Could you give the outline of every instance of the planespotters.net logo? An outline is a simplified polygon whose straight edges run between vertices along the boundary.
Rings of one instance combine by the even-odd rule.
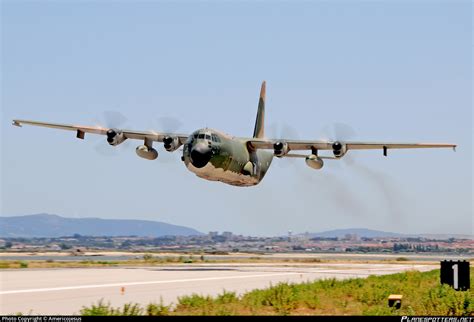
[[[402,322],[474,322],[474,317],[435,317],[437,316],[431,317],[415,317],[403,316],[401,319]]]

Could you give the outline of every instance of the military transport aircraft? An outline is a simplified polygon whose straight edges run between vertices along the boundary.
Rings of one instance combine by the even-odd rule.
[[[153,147],[153,142],[162,142],[166,151],[171,152],[176,151],[182,146],[183,154],[181,158],[187,168],[201,178],[213,181],[217,181],[236,186],[253,186],[261,182],[270,166],[274,156],[279,158],[288,157],[305,158],[306,164],[313,169],[322,169],[325,159],[340,159],[350,150],[380,149],[386,157],[388,149],[433,148],[455,148],[456,144],[434,143],[409,143],[357,142],[337,140],[295,140],[282,138],[274,139],[265,139],[264,127],[266,82],[262,82],[257,114],[253,137],[234,137],[217,130],[206,128],[200,129],[189,135],[183,134],[148,131],[140,131],[90,126],[70,125],[21,120],[13,120],[13,125],[21,127],[23,124],[75,131],[77,138],[84,139],[86,133],[105,135],[108,143],[114,147],[129,139],[140,140],[144,143],[136,148],[136,152],[139,157],[149,160],[156,160],[159,154]],[[320,150],[330,150],[333,155],[325,156],[317,155]],[[309,151],[305,154],[295,154],[290,151]]]

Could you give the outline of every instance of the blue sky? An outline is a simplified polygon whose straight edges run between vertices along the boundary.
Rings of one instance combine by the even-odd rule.
[[[470,1],[295,2],[129,2],[93,1],[45,2],[2,1],[2,29],[1,216],[47,212],[73,217],[129,218],[157,220],[189,226],[205,232],[212,230],[258,235],[270,235],[353,227],[362,227],[408,233],[473,233],[472,176],[472,5]],[[104,139],[90,136],[84,141],[76,140],[73,133],[28,127],[20,129],[9,125],[13,118],[80,124],[96,124],[106,110],[118,111],[127,117],[126,128],[159,130],[157,118],[170,117],[181,120],[180,132],[189,132],[207,125],[238,136],[252,135],[260,82],[267,80],[267,127],[290,125],[299,138],[320,139],[324,128],[336,122],[347,123],[357,131],[357,140],[414,142],[433,141],[458,143],[458,151],[442,150],[390,151],[389,158],[383,158],[381,151],[350,152],[355,163],[327,162],[322,171],[311,170],[302,161],[276,160],[263,182],[253,188],[238,188],[199,179],[179,161],[179,153],[169,154],[161,148],[159,160],[149,161],[138,158],[133,150],[137,142],[110,157],[96,152],[98,145],[109,149]]]

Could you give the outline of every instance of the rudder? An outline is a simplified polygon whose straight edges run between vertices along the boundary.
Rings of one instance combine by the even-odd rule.
[[[267,82],[263,81],[261,88],[258,106],[258,108],[253,138],[264,138],[264,129],[265,107],[265,101],[266,87],[266,83]]]

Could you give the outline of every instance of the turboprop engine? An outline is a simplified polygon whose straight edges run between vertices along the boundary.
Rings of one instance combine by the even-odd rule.
[[[115,146],[120,144],[126,140],[126,138],[120,130],[114,129],[110,129],[106,132],[107,140],[107,141],[110,145]]]
[[[286,155],[289,151],[288,144],[285,142],[276,142],[274,145],[274,155],[277,157],[282,157]]]
[[[165,136],[163,139],[164,147],[166,151],[171,152],[172,152],[179,148],[180,144],[179,140],[177,137]]]
[[[153,160],[157,159],[158,155],[158,153],[154,148],[146,146],[147,145],[141,145],[136,148],[136,152],[139,157],[149,160]]]
[[[341,144],[339,141],[335,141],[332,146],[333,150],[333,153],[336,158],[339,158],[345,155],[347,151],[346,145],[345,144]]]
[[[324,164],[323,160],[317,156],[313,154],[312,154],[308,156],[307,156],[305,160],[306,164],[310,167],[318,170],[322,168]]]

